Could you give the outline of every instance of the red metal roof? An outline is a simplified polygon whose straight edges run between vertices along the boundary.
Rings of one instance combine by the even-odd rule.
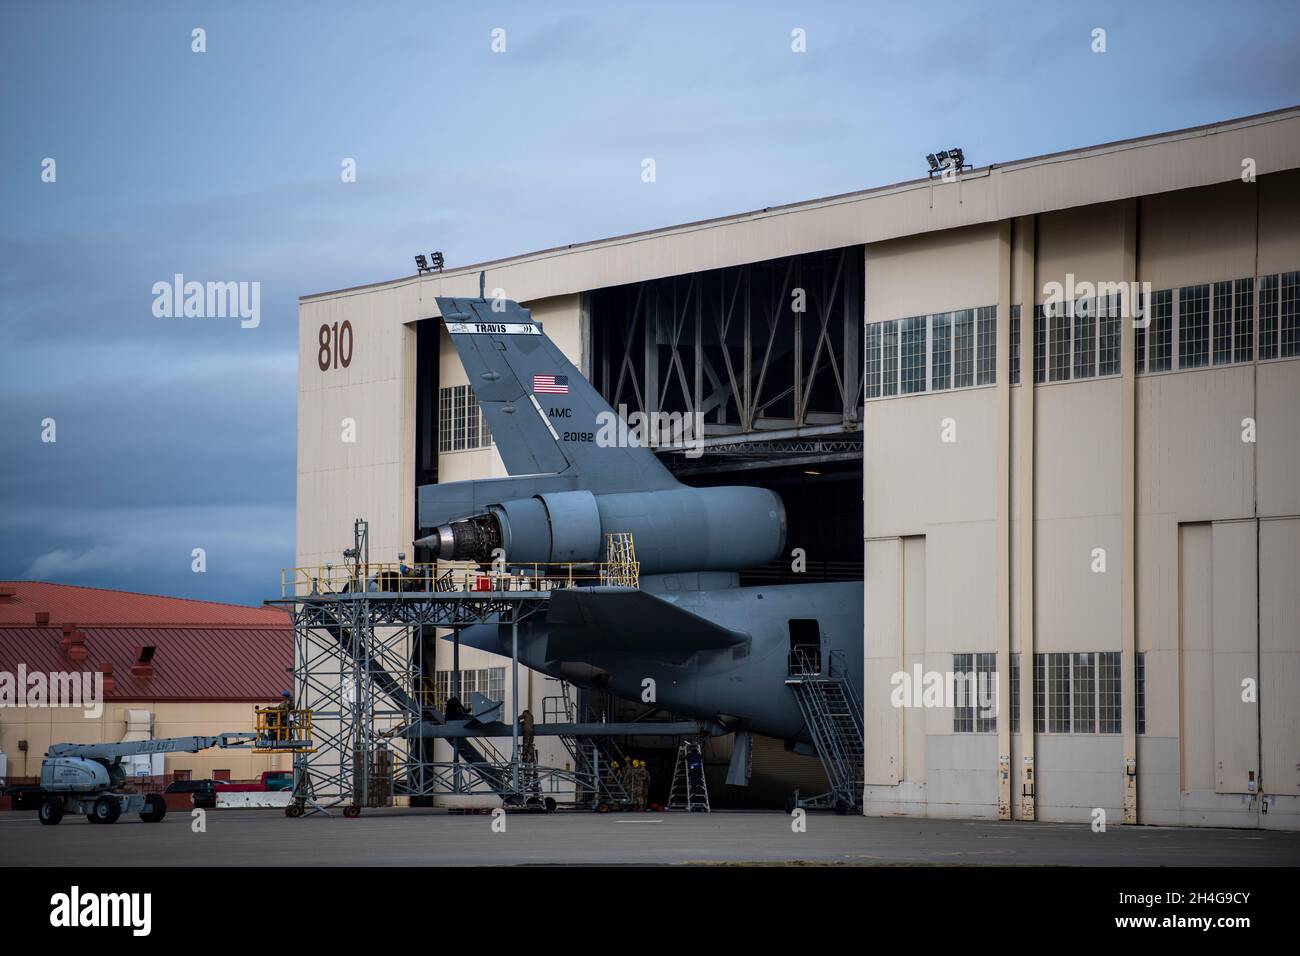
[[[49,611],[51,626],[57,629],[63,624],[124,626],[151,625],[191,625],[207,627],[244,627],[287,626],[287,613],[276,608],[256,607],[34,581],[0,581],[0,589],[11,588],[16,592],[13,598],[0,598],[0,625],[34,625],[36,611]]]
[[[272,701],[292,685],[289,671],[293,658],[293,632],[288,614],[279,610],[35,582],[0,582],[0,588],[15,587],[16,599],[0,598],[0,670],[16,674],[20,664],[30,673],[99,671],[104,663],[112,664],[113,688],[107,699],[123,701]],[[85,660],[73,662],[62,645],[64,623],[73,623],[84,636]],[[141,645],[154,646],[151,676],[131,673]],[[37,610],[50,611],[50,625],[38,627],[33,621]]]

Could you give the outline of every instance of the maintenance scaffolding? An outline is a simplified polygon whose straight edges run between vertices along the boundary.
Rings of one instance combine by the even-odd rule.
[[[535,748],[522,743],[519,698],[519,624],[546,612],[552,590],[582,586],[639,587],[639,574],[630,535],[609,535],[607,563],[478,567],[446,564],[414,565],[369,562],[367,522],[354,521],[354,542],[341,565],[293,569],[282,574],[282,599],[266,603],[285,607],[291,613],[294,631],[293,702],[289,714],[301,715],[276,732],[296,736],[296,723],[309,720],[310,747],[295,751],[293,798],[285,813],[290,816],[342,807],[345,816],[358,816],[362,808],[390,805],[394,798],[457,794],[494,794],[509,808],[553,810],[557,794],[574,793],[576,801],[603,808],[602,800],[612,799],[599,758],[559,768],[538,765]],[[464,628],[484,624],[510,628],[512,714],[508,723],[491,717],[501,712],[480,697],[484,712],[448,714],[432,692],[433,649],[439,628],[453,631],[452,695],[462,705],[459,634]],[[572,752],[593,753],[592,740],[651,730],[645,722],[630,725],[574,722],[528,724],[528,736],[558,736]],[[670,736],[701,732],[697,722],[666,722],[652,727],[655,733]],[[451,761],[434,759],[436,739],[445,739],[452,748]],[[508,756],[491,742],[504,735],[512,740]]]

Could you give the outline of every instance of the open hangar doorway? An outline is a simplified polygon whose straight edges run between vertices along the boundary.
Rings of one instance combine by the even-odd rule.
[[[697,486],[746,485],[765,487],[782,496],[789,527],[783,554],[765,566],[740,569],[741,586],[864,580],[862,406],[863,247],[855,246],[590,291],[583,296],[591,380],[619,414],[685,415],[704,426],[695,450],[661,450],[658,455],[683,483]],[[708,740],[705,756],[710,791],[717,806],[776,808],[795,787],[807,795],[826,789],[819,760],[787,751],[782,741],[754,737],[749,788],[725,785],[733,737]],[[628,742],[652,769],[652,799],[671,782],[674,751],[644,740]],[[610,700],[609,710],[620,719],[646,718],[647,705]]]

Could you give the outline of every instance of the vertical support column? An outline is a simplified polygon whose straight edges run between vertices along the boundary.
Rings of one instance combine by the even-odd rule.
[[[452,695],[463,705],[461,690],[460,643],[460,629],[456,627],[453,631],[453,655],[451,681]],[[459,742],[453,738],[450,742],[453,756],[453,770],[454,792],[459,794],[462,790],[462,775]]]
[[[519,761],[520,757],[519,740],[519,664],[518,641],[518,622],[516,617],[511,623],[512,711],[512,742],[511,773],[512,790],[519,791]],[[518,605],[513,614],[518,615]]]
[[[1128,314],[1121,317],[1122,342],[1121,351],[1121,522],[1122,526],[1121,645],[1123,766],[1124,791],[1123,824],[1137,824],[1136,685],[1136,519],[1135,506],[1136,484],[1136,393],[1134,303],[1130,295]],[[1137,258],[1138,200],[1130,199],[1125,204],[1123,221],[1122,258],[1123,279],[1136,291],[1138,277]]]
[[[843,379],[842,420],[846,429],[856,426],[858,422],[856,403],[861,382],[863,355],[862,332],[865,320],[861,283],[861,266],[865,259],[865,249],[854,255],[854,249],[845,251],[847,266],[844,272],[844,287],[842,299],[843,313]]]
[[[645,414],[652,414],[659,411],[659,390],[658,357],[660,295],[661,289],[657,282],[652,287],[652,293],[647,300],[643,331],[644,363],[644,390]],[[650,302],[653,298],[653,308]]]
[[[999,820],[1011,820],[1011,776],[1010,631],[1010,587],[1011,565],[1010,542],[1010,337],[1012,253],[1011,220],[1004,220],[999,227],[997,262],[998,290],[996,325],[995,389],[997,413],[996,502],[996,597],[997,685],[998,783],[997,816]]]
[[[793,328],[793,407],[794,425],[797,429],[804,424],[804,404],[803,399],[804,389],[803,342],[803,312],[796,312],[791,304],[790,312]],[[806,309],[807,291],[802,282],[802,258],[795,258],[795,287],[802,292],[801,297]],[[777,302],[778,314],[786,306],[784,302]]]
[[[1019,562],[1019,624],[1021,671],[1020,689],[1021,797],[1021,820],[1036,820],[1035,725],[1033,705],[1035,613],[1034,544],[1035,385],[1034,318],[1037,295],[1036,259],[1036,218],[1028,216],[1016,220],[1021,290],[1019,424],[1020,428],[1018,540]]]

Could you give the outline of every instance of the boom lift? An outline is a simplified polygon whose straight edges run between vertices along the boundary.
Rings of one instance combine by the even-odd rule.
[[[41,767],[40,781],[41,801],[37,816],[44,825],[58,825],[65,812],[84,813],[91,823],[112,824],[124,812],[138,812],[143,822],[160,822],[167,812],[164,798],[158,794],[145,795],[120,792],[127,781],[121,762],[123,758],[140,755],[183,752],[194,753],[211,748],[238,749],[255,747],[259,739],[257,733],[235,732],[211,736],[195,736],[95,744],[60,743],[51,746]]]

